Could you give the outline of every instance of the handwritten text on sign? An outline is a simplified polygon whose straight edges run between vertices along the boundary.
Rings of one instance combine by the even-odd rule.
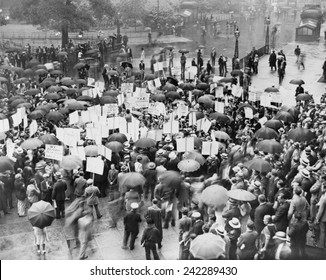
[[[46,144],[45,147],[45,158],[50,159],[61,161],[63,156],[63,146],[57,145],[50,145]]]

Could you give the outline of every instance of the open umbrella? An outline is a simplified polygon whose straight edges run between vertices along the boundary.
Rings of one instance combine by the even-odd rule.
[[[32,69],[28,68],[30,69],[27,69],[23,70],[23,76],[25,77],[29,77],[33,76],[34,73]]]
[[[63,89],[59,86],[53,85],[54,86],[51,86],[46,90],[51,93],[61,92],[62,90]]]
[[[140,138],[140,139],[136,141],[134,145],[139,148],[147,148],[154,147],[156,145],[156,141],[150,138]]]
[[[85,154],[86,156],[95,157],[99,155],[98,146],[94,145],[90,145],[86,146],[84,150],[85,150]]]
[[[58,100],[62,97],[57,93],[55,92],[51,92],[45,95],[47,96],[43,97],[47,100]]]
[[[231,73],[232,76],[238,76],[243,74],[243,71],[239,69],[234,69],[236,70],[232,70]]]
[[[11,108],[12,106],[13,108],[22,103],[26,103],[26,100],[21,98],[19,99],[17,99],[11,102],[10,104]]]
[[[42,200],[33,204],[29,210],[28,211],[28,217],[32,225],[39,228],[43,228],[51,225],[55,217],[55,210],[53,206],[49,203]]]
[[[154,74],[146,74],[144,78],[144,80],[148,81],[153,80],[156,78]]]
[[[271,128],[275,130],[277,130],[282,127],[283,127],[283,123],[280,120],[272,119],[264,123],[264,126],[267,127]]]
[[[272,165],[271,167],[270,163],[265,160],[258,158],[256,158],[244,163],[244,166],[250,169],[257,170],[255,171],[262,172],[266,172],[266,173],[272,170]]]
[[[256,146],[258,150],[272,154],[278,154],[282,152],[283,150],[283,146],[278,142],[274,140],[268,139],[267,140],[263,140],[259,142],[258,143]]]
[[[301,79],[293,79],[288,83],[296,85],[301,85],[306,83]]]
[[[100,99],[101,104],[112,104],[117,103],[117,101],[114,97],[110,96],[102,96]]]
[[[178,86],[178,82],[179,83],[177,79],[173,77],[169,76],[168,78],[167,76],[167,82],[168,82],[176,86]]]
[[[171,91],[176,91],[177,89],[177,87],[170,83],[166,83],[164,87],[163,86],[163,90],[168,91],[168,92]]]
[[[280,111],[276,114],[275,119],[285,121],[283,122],[292,123],[294,120],[294,116],[289,112],[284,111]]]
[[[59,141],[55,135],[47,133],[48,134],[45,134],[39,137],[39,141],[40,140],[45,144],[57,145]]]
[[[195,86],[193,84],[189,83],[183,83],[178,86],[183,90],[194,90],[195,88]]]
[[[214,134],[215,138],[221,140],[229,140],[230,138],[230,137],[226,132],[222,131],[215,131]]]
[[[198,89],[194,89],[192,92],[193,95],[199,97],[204,95],[204,92],[203,91]]]
[[[85,110],[87,105],[84,103],[81,102],[83,101],[75,101],[73,102],[68,104],[67,107],[70,110]]]
[[[273,86],[271,87],[269,87],[264,90],[265,92],[272,93],[277,93],[280,91],[278,89]]]
[[[159,176],[159,178],[160,182],[165,186],[170,189],[177,189],[179,188],[182,181],[180,175],[180,173],[175,171],[169,170],[164,172]]]
[[[256,199],[256,196],[248,191],[241,189],[232,189],[234,190],[227,191],[227,195],[231,198],[235,200],[242,201],[252,201]]]
[[[121,133],[114,133],[108,137],[108,142],[117,141],[123,144],[125,142],[128,140],[125,134]]]
[[[75,84],[75,81],[71,79],[67,80],[61,81],[61,84],[67,86],[71,86]],[[71,90],[77,90],[75,89],[68,89]]]
[[[195,151],[188,151],[183,154],[183,159],[191,159],[197,161],[200,165],[204,165],[206,161],[204,157],[199,153]]]
[[[221,83],[231,83],[233,79],[231,78],[223,78],[218,81]]]
[[[200,167],[200,163],[193,159],[183,159],[178,163],[178,167],[180,171],[187,172],[192,172],[197,171]]]
[[[202,83],[198,83],[196,87],[198,88],[196,89],[205,90],[209,88],[209,85],[206,83],[200,82]]]
[[[296,128],[291,130],[290,130],[287,135],[287,138],[290,139],[291,139],[296,142],[310,141],[314,139],[316,137],[315,134],[308,129],[306,128]]]
[[[30,139],[26,139],[21,145],[21,149],[22,148],[26,150],[33,150],[38,148],[43,145],[43,143],[40,139],[36,138],[28,138]]]
[[[224,241],[221,237],[210,232],[209,233],[205,233],[197,236],[194,240],[191,241],[191,244],[189,250],[195,259],[208,260],[214,260],[218,259],[221,255],[225,253],[225,247],[226,243]]]
[[[253,113],[255,114],[256,113],[256,109],[251,105],[247,103],[241,103],[240,105],[239,103],[238,110],[245,108],[249,108],[252,109]]]
[[[92,97],[85,95],[81,95],[83,96],[79,96],[77,99],[77,101],[84,101],[89,102],[87,101],[91,101],[94,99]]]
[[[131,64],[129,61],[123,61],[119,64],[124,68],[128,67],[133,68],[132,62]]]
[[[0,82],[8,82],[8,79],[4,78],[6,77],[1,77],[0,75]]]
[[[217,112],[214,112],[210,114],[209,117],[217,121],[218,122],[229,123],[230,121],[230,120],[225,114]]]
[[[45,75],[49,72],[47,70],[43,69],[37,69],[34,73],[37,75]]]
[[[91,55],[96,54],[100,51],[97,49],[92,49],[87,51],[86,50],[85,55]]]
[[[137,172],[132,172],[124,174],[121,177],[121,181],[119,181],[119,186],[121,182],[121,187],[124,188],[128,188],[139,186],[143,187],[146,181],[145,177],[139,173]]]
[[[41,91],[38,89],[30,89],[26,91],[25,94],[27,95],[34,96],[40,93]]]
[[[86,64],[82,62],[80,62],[76,64],[73,68],[78,70],[84,67],[85,67]]]
[[[32,108],[34,106],[30,103],[27,102],[23,103],[22,103],[16,106],[16,108],[20,108],[24,107],[28,109]]]
[[[209,206],[215,207],[219,208],[218,207],[225,205],[228,200],[227,191],[223,186],[217,185],[212,185],[204,189],[201,195],[201,201],[205,204]]]
[[[81,85],[80,84],[86,85],[87,83],[87,81],[83,79],[76,79],[75,82],[75,84]]]
[[[104,145],[108,148],[112,150],[112,152],[117,152],[117,153],[123,150],[124,148],[123,144],[117,141],[112,141],[108,142]]]
[[[269,139],[273,139],[278,138],[279,135],[278,134],[274,129],[267,127],[263,127],[256,131],[255,136],[256,138]]]
[[[166,94],[166,98],[172,100],[179,99],[181,98],[179,93],[175,91],[170,91]]]
[[[313,99],[312,95],[305,93],[301,93],[303,94],[299,94],[296,96],[296,100],[299,101],[306,101],[311,100]]]
[[[15,164],[9,157],[5,156],[1,156],[0,159],[0,173],[4,173],[6,171],[12,171],[14,170],[14,166]]]
[[[179,52],[180,53],[186,54],[189,53],[189,50],[185,49],[180,49]]]
[[[40,111],[41,111],[45,114],[44,115],[50,112],[50,108],[49,108],[48,104],[44,105],[41,105],[36,107],[35,110]]]
[[[214,103],[213,102],[214,97],[211,95],[206,95],[199,97],[197,101],[199,103],[201,103],[205,105],[206,106],[210,106]]]
[[[40,119],[44,117],[46,113],[44,111],[38,110],[36,110],[32,112],[28,115],[30,119],[34,119],[35,120]]]
[[[63,157],[61,163],[61,167],[66,170],[71,170],[76,169],[83,166],[82,160],[79,157],[75,155],[68,155]]]
[[[188,115],[189,116],[191,114],[195,114],[196,118],[196,120],[197,120],[201,119],[205,117],[205,114],[203,112],[199,111],[190,111]]]
[[[166,100],[166,96],[162,93],[158,93],[154,95],[151,95],[151,99],[158,102],[161,102]]]

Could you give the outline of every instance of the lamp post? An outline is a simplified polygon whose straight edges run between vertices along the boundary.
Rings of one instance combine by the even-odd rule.
[[[239,27],[237,27],[234,33],[235,39],[236,39],[235,43],[235,47],[234,56],[235,59],[239,57],[239,47],[238,40],[240,36],[240,32],[238,28]]]
[[[269,52],[270,47],[269,28],[271,21],[269,16],[265,18],[266,30],[265,45],[265,54],[268,54]]]
[[[116,20],[117,30],[117,44],[121,43],[121,39],[122,37],[120,31],[120,11],[119,13],[118,11]]]

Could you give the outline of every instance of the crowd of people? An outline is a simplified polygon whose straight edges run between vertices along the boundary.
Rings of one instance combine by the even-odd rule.
[[[20,218],[26,216],[29,207],[40,200],[46,201],[55,207],[57,219],[65,219],[68,226],[74,229],[76,245],[80,247],[80,259],[87,259],[86,250],[91,235],[95,209],[96,219],[101,219],[104,210],[100,208],[99,198],[108,197],[110,201],[120,201],[117,212],[124,215],[124,236],[121,248],[133,250],[141,221],[145,219],[148,224],[142,235],[141,242],[145,246],[146,259],[150,259],[152,251],[155,260],[160,258],[156,250],[164,245],[163,230],[171,226],[179,226],[180,259],[304,259],[308,257],[305,250],[309,231],[315,245],[325,249],[326,209],[325,142],[326,104],[315,105],[312,97],[297,100],[296,107],[262,106],[258,100],[250,101],[245,77],[251,75],[240,70],[231,73],[233,78],[225,78],[227,69],[214,74],[201,66],[196,77],[188,80],[183,73],[182,78],[152,74],[130,72],[127,79],[121,79],[119,71],[111,75],[118,77],[118,82],[107,80],[102,92],[96,96],[85,95],[87,81],[81,84],[72,78],[68,84],[65,77],[51,74],[57,69],[48,70],[38,62],[29,66],[34,72],[41,68],[47,72],[43,81],[31,75],[30,79],[22,79],[22,72],[12,65],[2,65],[1,83],[3,84],[0,114],[1,123],[0,194],[1,211],[6,215],[15,207]],[[103,109],[108,103],[118,104],[118,96],[128,99],[131,94],[122,91],[123,82],[134,83],[135,87],[145,88],[150,97],[147,105],[141,108],[129,107],[123,102],[119,102],[117,113],[109,113]],[[120,117],[120,121],[128,126],[137,123],[133,136],[122,132],[122,125],[108,129],[102,136],[99,144],[87,131],[90,126],[95,127],[102,117],[107,127],[112,117]],[[213,236],[221,243],[221,252],[213,257],[198,255],[193,246],[204,235]],[[206,197],[204,192],[217,189],[228,191],[240,190],[250,195],[242,198],[227,195],[225,201],[218,203],[223,194]],[[100,156],[104,165],[102,175],[92,173],[87,169],[86,160],[89,156]],[[63,146],[63,159],[59,161],[46,156],[46,144]],[[77,158],[77,164],[71,166],[63,162],[75,148],[85,150],[85,159]],[[35,229],[38,254],[45,253],[46,230]],[[77,143],[71,143],[58,132],[63,128],[79,129]],[[102,144],[112,150],[112,156],[108,158],[98,151]],[[86,120],[82,117],[85,112],[98,115],[97,121],[91,117]],[[80,119],[73,124],[70,119],[75,111]],[[190,146],[181,148],[180,140],[191,141]],[[244,88],[243,94],[237,95],[232,87]],[[156,104],[159,112],[149,111],[149,104]],[[161,84],[153,87],[150,82],[158,78]],[[218,145],[217,149],[207,151],[207,145],[211,147]],[[144,201],[153,204],[149,207],[145,207]],[[100,108],[101,113],[95,113],[95,107]],[[218,108],[217,104],[223,104],[222,109]],[[95,153],[86,152],[95,149]]]

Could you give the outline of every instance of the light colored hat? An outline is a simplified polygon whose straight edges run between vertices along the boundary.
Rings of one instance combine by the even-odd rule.
[[[43,178],[48,178],[49,176],[49,174],[48,173],[44,173],[43,176]]]
[[[139,204],[135,202],[134,202],[130,204],[131,209],[138,209],[139,208]]]
[[[217,226],[219,227],[215,228],[216,233],[219,235],[224,236],[225,234],[225,229],[221,226]]]
[[[170,137],[168,136],[165,138],[165,142],[171,142],[172,141]]]
[[[149,162],[148,164],[148,168],[151,169],[155,169],[156,165],[154,162]]]
[[[192,217],[197,219],[201,217],[201,216],[200,212],[196,211],[194,211],[191,216]]]
[[[23,176],[19,173],[15,175],[15,179],[21,179],[22,177]]]
[[[59,171],[55,173],[55,177],[59,178],[58,179],[62,178],[62,176],[61,171],[60,173]]]
[[[39,163],[36,164],[35,169],[36,170],[42,169],[45,168],[45,165],[39,162]],[[60,171],[59,173],[61,174]]]
[[[276,232],[273,238],[274,239],[279,239],[285,241],[286,241],[286,233],[281,231],[277,231],[279,232]]]
[[[128,170],[128,169],[126,165],[122,165],[121,167],[121,171],[124,172]]]
[[[231,227],[237,229],[235,228],[240,228],[241,226],[241,225],[238,218],[233,217],[232,220],[231,220],[228,222]]]
[[[307,180],[310,176],[310,172],[306,169],[305,168],[300,171],[303,177],[307,178]]]
[[[254,183],[254,187],[260,188],[261,186],[261,182],[259,181],[255,181]]]
[[[157,152],[157,154],[158,156],[163,155],[164,155],[165,151],[163,149],[159,149]]]
[[[228,157],[228,155],[226,153],[222,153],[221,156],[222,159],[227,159]]]
[[[309,160],[305,158],[301,158],[300,161],[301,164],[306,166],[310,164],[310,161]]]
[[[88,179],[87,182],[88,185],[92,185],[93,183],[93,179]]]
[[[171,160],[175,159],[177,156],[175,152],[170,152],[169,157]]]
[[[18,154],[22,154],[23,153],[23,149],[20,147],[19,147],[14,151]]]

